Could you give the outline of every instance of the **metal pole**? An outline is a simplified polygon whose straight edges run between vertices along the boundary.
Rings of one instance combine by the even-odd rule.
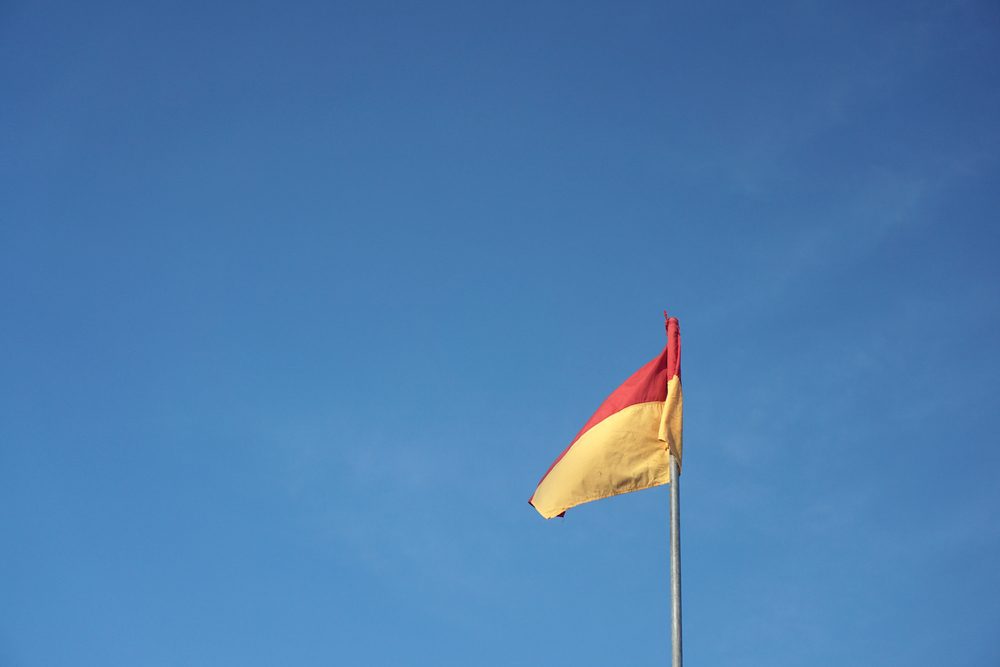
[[[682,667],[682,634],[681,611],[681,585],[680,532],[679,467],[675,458],[671,452],[670,457],[670,562],[671,586],[671,607],[672,621],[671,625],[672,663],[673,667]]]

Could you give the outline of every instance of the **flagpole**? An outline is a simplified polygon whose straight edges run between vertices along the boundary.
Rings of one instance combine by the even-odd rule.
[[[671,586],[671,627],[672,661],[673,667],[682,667],[682,635],[681,612],[681,591],[680,532],[679,467],[672,451],[669,456],[670,468],[670,572]]]

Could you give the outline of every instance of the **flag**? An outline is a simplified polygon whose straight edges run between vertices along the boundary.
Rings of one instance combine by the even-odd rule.
[[[529,502],[545,518],[560,516],[568,509],[587,502],[652,487],[670,482],[670,453],[676,457],[679,469],[682,452],[683,401],[680,376],[680,340],[678,320],[665,314],[667,341],[663,352],[638,370],[607,398],[543,476]]]

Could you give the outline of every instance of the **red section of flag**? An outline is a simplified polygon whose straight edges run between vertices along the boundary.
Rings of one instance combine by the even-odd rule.
[[[664,353],[667,355],[666,368],[666,379],[668,381],[676,375],[680,375],[680,348],[679,323],[677,319],[669,317],[665,310],[664,315],[666,320],[667,346]]]

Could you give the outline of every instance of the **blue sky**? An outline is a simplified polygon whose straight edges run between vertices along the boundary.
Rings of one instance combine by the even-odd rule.
[[[998,389],[1000,142],[1000,9],[991,2],[598,3],[4,3],[0,8],[0,576],[0,665],[668,665],[666,487],[587,505],[546,523],[525,503],[540,475],[610,390],[663,347],[662,309],[681,318],[687,407],[683,515],[685,652],[689,665],[983,665],[1000,663],[1000,467]]]

